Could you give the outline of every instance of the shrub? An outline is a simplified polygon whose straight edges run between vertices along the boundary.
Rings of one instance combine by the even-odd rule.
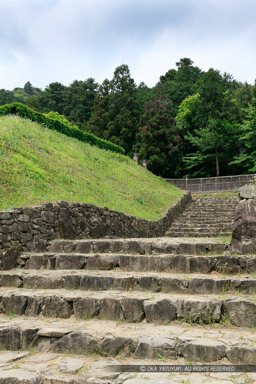
[[[121,147],[110,142],[99,138],[89,133],[85,132],[81,130],[76,126],[72,126],[68,121],[66,124],[66,119],[62,116],[58,114],[54,113],[50,113],[47,115],[42,114],[33,110],[27,106],[23,104],[19,103],[11,103],[0,106],[0,115],[7,115],[12,114],[27,118],[31,120],[39,123],[47,127],[47,128],[55,130],[69,136],[98,147],[102,149],[109,150],[113,151],[118,153],[125,154],[125,150]]]

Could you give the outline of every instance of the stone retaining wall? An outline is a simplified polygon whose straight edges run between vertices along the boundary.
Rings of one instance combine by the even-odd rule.
[[[9,211],[0,212],[0,253],[14,246],[20,246],[23,251],[45,251],[50,241],[58,238],[71,239],[94,238],[100,238],[106,236],[115,236],[127,238],[132,237],[156,237],[164,235],[166,231],[174,220],[184,209],[191,200],[191,192],[185,194],[170,208],[165,216],[158,221],[149,221],[118,212],[88,204],[59,201],[55,203],[49,203],[39,206],[33,207],[19,208]]]

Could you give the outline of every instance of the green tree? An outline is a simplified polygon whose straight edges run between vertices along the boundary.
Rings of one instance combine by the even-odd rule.
[[[33,95],[33,88],[32,84],[28,81],[24,86],[24,91],[29,95]]]
[[[153,89],[148,87],[144,82],[141,82],[138,87],[138,97],[140,109],[140,113],[143,114],[145,111],[146,103],[150,101],[150,100],[154,95],[154,87]]]
[[[147,165],[149,170],[158,175],[165,176],[176,176],[175,172],[178,168],[177,165],[179,154],[178,150],[180,142],[180,138],[172,113],[170,103],[166,97],[161,97],[153,97],[150,102],[147,103],[145,113],[141,116],[140,123],[139,133],[137,137],[138,142],[135,146],[135,150],[139,153],[139,159],[147,159]]]
[[[9,104],[7,103],[12,103],[14,100],[14,92],[12,91],[7,90],[3,89],[0,89],[0,105]]]
[[[64,113],[69,119],[77,124],[81,129],[86,129],[89,120],[91,116],[91,112],[98,89],[98,85],[93,78],[89,78],[84,81],[79,81],[75,80],[67,89],[65,102]]]
[[[138,125],[140,113],[137,88],[135,82],[131,77],[129,69],[127,65],[121,65],[115,69],[113,78],[111,81],[105,80],[102,86],[99,90],[99,95],[95,98],[95,102],[91,118],[89,122],[89,130],[96,135],[110,141],[123,147],[129,155],[132,155],[132,149],[135,142],[135,137]]]
[[[218,71],[211,69],[203,74],[200,86],[200,95],[199,93],[186,99],[181,103],[177,116],[178,126],[183,129],[182,133],[184,138],[187,142],[185,155],[183,152],[183,159],[186,169],[191,170],[193,176],[213,176],[214,172],[214,164],[215,166],[215,175],[220,176],[220,162],[222,165],[222,173],[226,173],[228,163],[232,160],[234,140],[237,131],[238,125],[230,113],[233,107],[234,101],[232,98],[232,78],[224,73],[223,77]]]
[[[110,81],[106,78],[99,87],[98,93],[95,98],[94,105],[92,109],[91,117],[89,123],[88,129],[94,134],[98,137],[105,139],[107,139],[108,135],[106,128],[111,119],[110,114],[110,110],[109,106],[110,102],[110,92],[111,94]]]
[[[240,150],[240,154],[234,158],[236,159],[230,164],[233,166],[240,166],[246,172],[256,172],[256,97],[254,97],[248,107],[246,113],[246,118],[241,126],[242,136],[241,134],[240,141],[244,144]]]
[[[200,80],[202,76],[201,70],[197,67],[193,65],[193,61],[188,58],[184,58],[176,63],[177,70],[172,69],[168,71],[165,75],[160,77],[160,84],[162,84],[165,94],[168,95],[173,107],[174,116],[178,113],[178,108],[181,103],[185,98],[198,92],[200,84]]]
[[[66,99],[67,87],[58,82],[55,82],[50,84],[46,87],[41,100],[42,105],[44,112],[47,112],[52,111],[57,112],[62,115],[64,114],[64,110],[66,102]]]

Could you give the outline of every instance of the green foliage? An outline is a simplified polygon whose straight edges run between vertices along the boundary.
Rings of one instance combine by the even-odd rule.
[[[108,142],[86,132],[84,132],[77,128],[76,126],[66,125],[66,119],[65,119],[59,115],[55,114],[53,118],[48,117],[40,113],[34,111],[28,107],[22,104],[18,103],[12,103],[0,107],[0,116],[12,114],[27,118],[38,123],[42,124],[51,129],[53,129],[66,135],[99,147],[100,148],[113,151],[118,153],[125,154],[124,149],[112,143]]]
[[[130,75],[129,69],[127,65],[121,65],[115,69],[113,78],[111,81],[105,80],[99,89],[99,93],[95,99],[95,103],[93,109],[91,118],[89,122],[89,130],[96,135],[123,147],[129,155],[132,155],[132,149],[135,142],[135,138],[139,120],[140,112],[138,96],[138,92],[134,81]]]
[[[55,120],[70,128],[76,127],[75,126],[71,124],[69,120],[68,120],[62,115],[57,112],[54,112],[52,111],[46,114],[43,115],[53,120]]]
[[[8,103],[12,103],[14,100],[14,95],[12,91],[4,90],[5,89],[0,89],[0,105],[3,105]]]
[[[59,200],[63,200],[93,204],[151,220],[160,219],[171,205],[184,193],[138,165],[128,157],[111,151],[107,151],[61,134],[29,120],[14,116],[0,116],[0,210],[21,206],[26,206]]]
[[[58,118],[54,125],[63,130],[62,123],[72,131],[76,128],[94,135],[124,148],[128,155],[132,156],[134,149],[139,152],[141,159],[146,158],[150,169],[159,174],[169,177],[198,177],[234,174],[241,174],[255,169],[254,151],[246,137],[253,134],[246,127],[252,124],[251,118],[248,114],[248,107],[253,104],[252,98],[256,96],[256,85],[238,82],[226,73],[222,74],[213,68],[206,72],[195,66],[190,58],[184,57],[179,60],[176,65],[161,76],[157,85],[151,88],[142,82],[137,87],[131,76],[127,65],[121,65],[117,67],[111,80],[104,80],[100,87],[92,77],[85,80],[74,80],[70,85],[65,86],[58,82],[50,83],[43,91],[27,81],[23,88],[17,87],[10,91],[0,89],[0,105],[19,102],[42,114],[52,112],[57,113],[65,118],[65,123]],[[152,124],[153,116],[149,117],[147,103],[152,104],[152,100],[159,100],[160,104],[165,102],[169,104],[168,116],[172,119],[177,118],[176,140],[172,134],[163,146],[164,134],[159,139],[159,149],[157,134],[143,135],[141,128]],[[86,137],[92,143],[96,140]],[[149,125],[145,122],[151,120]],[[171,146],[168,150],[169,142]]]
[[[85,129],[91,116],[91,112],[97,92],[98,88],[98,84],[91,78],[84,81],[79,81],[75,80],[66,90],[65,106],[64,109],[63,114],[67,116],[71,121],[76,123],[81,129]]]
[[[169,98],[173,108],[173,112],[174,116],[178,113],[178,108],[181,103],[185,98],[198,92],[200,81],[202,74],[201,70],[197,67],[193,67],[193,61],[188,58],[184,58],[176,63],[177,70],[172,69],[168,71],[165,75],[160,77],[160,82],[163,86],[166,94]]]
[[[138,152],[140,159],[146,159],[148,168],[154,173],[160,175],[172,175],[173,168],[173,164],[177,159],[178,147],[180,138],[175,124],[175,120],[171,117],[171,111],[170,104],[167,99],[162,96],[157,96],[159,97],[152,98],[150,102],[146,104],[146,109],[145,114],[141,117],[140,124],[139,133],[137,137],[138,143],[135,147],[136,152]]]
[[[230,113],[233,108],[233,104],[231,88],[232,83],[231,78],[227,75],[222,76],[218,71],[211,69],[202,75],[202,81],[200,87],[200,93],[188,97],[180,104],[177,116],[177,125],[181,129],[184,142],[184,149],[183,161],[186,169],[190,172],[192,171],[192,176],[210,176],[214,173],[214,164],[217,177],[220,173],[220,170],[227,166],[232,158],[234,149],[234,138],[236,137],[238,125]]]
[[[57,112],[60,114],[64,114],[66,91],[67,91],[67,87],[58,82],[56,82],[49,84],[49,85],[45,90],[42,96],[41,103],[45,112],[48,111],[52,111]]]
[[[28,81],[24,86],[24,90],[27,94],[32,95],[33,95],[33,89],[32,84]]]
[[[240,153],[231,164],[236,166],[240,164],[246,172],[256,172],[256,98],[254,97],[248,107],[246,111],[246,118],[241,126],[242,135],[241,135],[240,139],[243,143],[245,145],[241,148]]]

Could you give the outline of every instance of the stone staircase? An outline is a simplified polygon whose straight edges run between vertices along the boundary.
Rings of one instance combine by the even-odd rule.
[[[223,237],[231,235],[232,230],[236,207],[238,203],[238,199],[233,197],[225,197],[223,198],[193,198],[192,202],[172,225],[166,234],[167,236],[174,237],[216,237],[218,236]]]
[[[256,358],[256,280],[254,276],[256,269],[256,256],[228,255],[227,244],[216,239],[182,239],[165,237],[146,239],[118,239],[54,240],[46,253],[22,253],[18,260],[17,268],[7,271],[0,271],[0,352],[0,384],[116,384],[219,383],[253,383],[256,376],[242,373],[234,375],[211,373],[174,374],[170,373],[125,373],[106,370],[109,365],[130,364],[186,364],[190,363],[243,364],[255,364]]]

